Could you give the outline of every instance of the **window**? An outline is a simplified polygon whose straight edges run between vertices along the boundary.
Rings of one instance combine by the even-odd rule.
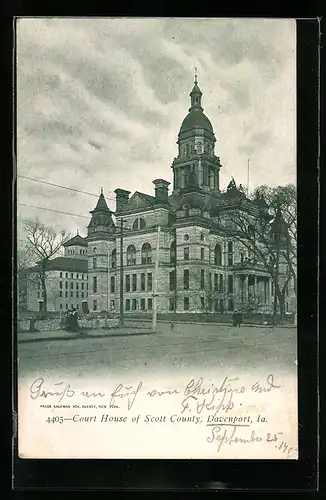
[[[202,143],[200,142],[198,143],[197,144],[197,153],[200,154],[202,153]]]
[[[110,289],[111,293],[115,293],[115,278],[113,275],[110,279]]]
[[[176,264],[176,244],[175,240],[172,242],[170,246],[170,263]]]
[[[80,292],[76,291],[76,298],[79,298],[79,293]]]
[[[126,299],[126,311],[130,311],[130,299]]]
[[[184,297],[184,310],[187,311],[189,310],[189,297]]]
[[[97,251],[97,247],[93,247],[93,253],[96,253]]]
[[[150,312],[152,309],[152,300],[153,299],[149,298],[147,300],[147,308]]]
[[[62,296],[62,290],[60,290],[59,295],[61,298]]]
[[[143,311],[145,311],[145,298],[141,298],[140,301],[140,309]]]
[[[125,288],[126,292],[130,292],[130,274],[127,274],[125,277]]]
[[[65,274],[65,278],[68,278],[68,273],[66,272]]]
[[[212,275],[213,274],[209,273],[208,278],[208,283],[209,289],[211,292],[212,288]]]
[[[132,226],[133,231],[134,230],[143,229],[146,227],[146,223],[144,219],[142,218],[137,218],[134,222]]]
[[[134,222],[132,228],[134,230],[138,230],[139,226],[139,222],[138,217]]]
[[[111,255],[111,266],[112,268],[116,268],[116,249],[113,249]]]
[[[62,274],[64,273],[60,272],[60,278],[62,278]]]
[[[72,299],[73,295],[73,291],[71,291],[70,296]]]
[[[214,291],[218,291],[218,274],[216,273],[214,273]]]
[[[68,303],[66,303],[65,306],[66,309],[68,309]]]
[[[82,290],[81,295],[81,297],[84,298],[84,292]]]
[[[74,285],[74,284],[72,281],[70,284],[70,288],[73,289]]]
[[[233,266],[233,254],[228,254],[228,266]]]
[[[79,274],[77,272],[76,279],[79,279]]]
[[[97,267],[97,258],[95,257],[93,257],[93,269],[96,269]]]
[[[203,290],[205,287],[205,272],[202,268],[200,275],[200,288]]]
[[[229,298],[228,301],[228,309],[229,311],[233,311],[234,307],[233,299],[231,298]]]
[[[61,302],[60,304],[60,309],[62,309],[63,308],[63,304]]]
[[[175,300],[174,298],[170,298],[169,301],[169,310],[171,311],[175,311]]]
[[[187,241],[189,241],[189,234],[185,234],[184,236],[184,240]]]
[[[76,282],[76,289],[79,289],[79,282]]]
[[[222,293],[224,288],[223,276],[224,275],[220,274],[220,284],[219,288]]]
[[[84,282],[82,282],[81,285],[82,290],[84,290]]]
[[[201,260],[204,260],[204,249],[205,248],[201,247]]]
[[[187,260],[185,261],[189,260],[189,247],[184,247],[184,260]]]
[[[204,235],[202,232],[200,236],[201,241],[204,241]]]
[[[171,271],[170,273],[169,271],[169,290],[175,290],[176,284],[176,280],[175,271]]]
[[[140,218],[139,221],[139,227],[140,229],[144,229],[146,226],[145,220],[142,218]]]
[[[140,278],[141,278],[140,282],[141,281],[140,285],[141,291],[145,291],[145,273],[141,273]]]
[[[97,309],[97,300],[93,300],[93,310],[96,311]]]
[[[200,297],[201,301],[201,308],[204,309],[205,305],[204,296],[202,296]]]
[[[73,273],[71,273],[71,279],[75,278],[74,277]]]
[[[111,305],[111,310],[115,310],[115,300],[111,300],[110,307]],[[129,306],[130,308],[130,303]]]
[[[65,296],[67,299],[68,295],[68,291],[65,291]]]
[[[68,283],[66,280],[65,284],[65,288],[68,289]]]
[[[134,245],[129,245],[127,248],[127,266],[137,265],[136,264],[136,249]]]
[[[59,283],[60,290],[61,288],[62,290],[63,285],[61,280]]]
[[[188,290],[189,288],[189,269],[185,269],[183,273],[184,289]]]
[[[37,298],[40,298],[40,292],[38,290],[37,294]]]
[[[137,310],[137,301],[136,299],[132,299],[132,310]]]
[[[80,253],[81,256],[83,254],[83,250],[81,248]]]
[[[147,264],[152,262],[152,249],[150,244],[148,243],[144,243],[146,244],[143,244],[141,252],[141,263],[143,264]]]
[[[215,245],[214,254],[214,265],[221,266],[222,264],[222,253],[221,246],[218,244]]]
[[[240,262],[243,263],[244,261],[244,253],[242,252],[240,252]]]
[[[132,277],[132,291],[137,291],[137,274],[133,274]]]
[[[228,293],[233,293],[233,277],[232,275],[228,275]]]
[[[95,277],[97,276],[93,277],[93,293],[97,293],[97,277]]]
[[[79,304],[78,303],[76,307],[77,307],[78,310],[79,308]]]
[[[148,273],[147,276],[147,289],[148,291],[152,291],[152,273]]]

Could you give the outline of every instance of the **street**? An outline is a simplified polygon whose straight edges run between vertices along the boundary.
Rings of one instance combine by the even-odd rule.
[[[45,375],[86,376],[99,377],[106,373],[119,373],[132,374],[167,373],[197,370],[209,371],[214,368],[221,368],[227,374],[233,370],[250,371],[253,367],[279,371],[296,376],[296,328],[243,327],[237,328],[227,325],[198,324],[190,323],[176,323],[173,331],[168,323],[158,323],[157,333],[149,333],[150,324],[138,322],[133,335],[96,338],[40,341],[18,344],[18,366],[20,379],[36,374],[40,376]]]

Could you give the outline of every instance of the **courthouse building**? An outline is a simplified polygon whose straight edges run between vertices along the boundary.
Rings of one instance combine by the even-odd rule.
[[[58,291],[63,290],[57,299],[56,309],[64,309],[72,305],[86,310],[87,306],[82,302],[87,300],[89,310],[99,311],[106,310],[119,312],[120,307],[121,254],[123,261],[123,306],[126,313],[150,312],[153,307],[153,290],[157,282],[157,307],[159,313],[178,312],[197,312],[214,313],[231,312],[236,308],[258,312],[273,312],[273,290],[271,277],[264,266],[256,261],[241,242],[218,230],[218,224],[227,224],[228,215],[240,209],[254,215],[267,209],[262,200],[250,201],[241,186],[237,186],[233,178],[225,192],[221,192],[219,178],[221,165],[213,127],[202,107],[202,94],[196,78],[190,96],[190,108],[180,127],[177,143],[177,155],[172,162],[173,185],[163,179],[153,179],[153,193],[131,192],[124,189],[115,189],[116,205],[114,211],[108,207],[102,191],[99,197],[96,207],[92,210],[86,238],[77,235],[65,244],[65,257],[52,259]],[[284,266],[281,261],[280,270],[280,280],[285,279]],[[291,310],[290,299],[286,299],[286,310]],[[88,290],[83,279],[87,274]],[[121,227],[123,227],[123,241],[121,237]]]

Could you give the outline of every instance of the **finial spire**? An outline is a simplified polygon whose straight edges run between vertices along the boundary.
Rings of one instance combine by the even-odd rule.
[[[79,230],[77,228],[77,235],[79,235]]]
[[[194,71],[194,83],[197,84],[198,82],[197,78],[198,76],[197,69],[195,66]]]
[[[103,187],[101,187],[101,195],[103,195]]]

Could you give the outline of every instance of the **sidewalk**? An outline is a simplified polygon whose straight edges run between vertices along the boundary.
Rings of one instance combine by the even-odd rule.
[[[27,331],[18,333],[18,343],[34,342],[39,341],[66,340],[85,338],[121,337],[140,335],[146,335],[153,334],[151,328],[142,327],[144,328],[137,327],[133,328],[128,326],[121,328],[100,329],[94,330],[80,330],[84,337],[82,337],[75,332],[71,332],[63,330],[40,331],[34,332]]]

